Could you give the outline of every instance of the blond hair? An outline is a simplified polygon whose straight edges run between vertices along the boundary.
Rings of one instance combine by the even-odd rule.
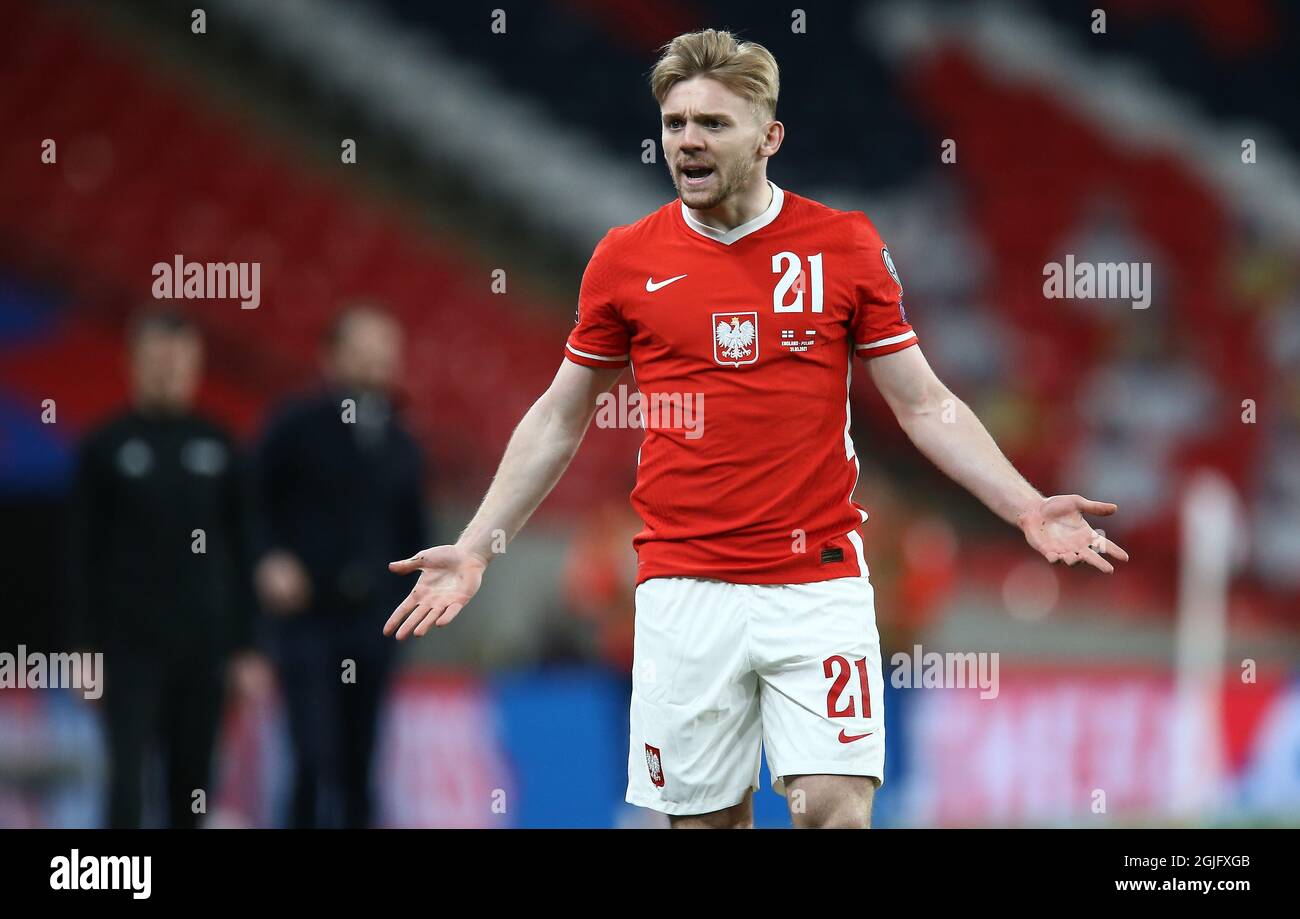
[[[728,31],[708,29],[678,36],[662,47],[661,54],[651,73],[650,84],[652,93],[660,106],[675,83],[697,76],[709,76],[748,101],[760,117],[774,118],[779,91],[779,70],[775,58],[765,47],[755,42],[739,41]]]

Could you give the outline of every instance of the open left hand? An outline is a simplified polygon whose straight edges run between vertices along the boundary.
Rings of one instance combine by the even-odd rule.
[[[1127,552],[1092,527],[1083,517],[1084,513],[1107,517],[1117,510],[1118,505],[1090,500],[1077,495],[1058,495],[1046,499],[1040,504],[1021,514],[1018,521],[1028,543],[1051,563],[1061,561],[1072,566],[1081,560],[1108,574],[1115,570],[1103,555],[1107,555],[1122,561],[1129,561]]]

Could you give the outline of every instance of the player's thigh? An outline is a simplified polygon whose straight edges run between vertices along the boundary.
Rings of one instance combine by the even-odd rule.
[[[702,815],[735,807],[757,784],[761,730],[756,678],[749,666],[745,638],[745,605],[734,584],[688,578],[656,578],[637,588],[627,801],[675,816]]]
[[[755,663],[759,676],[765,748],[776,791],[785,793],[782,777],[792,775],[867,776],[878,786],[883,783],[885,729],[883,703],[883,672],[874,609],[874,592],[867,578],[857,577],[779,587],[763,592],[752,640]]]
[[[738,804],[719,810],[703,814],[679,815],[669,815],[670,828],[675,829],[745,829],[753,827],[753,813],[752,790],[746,790],[743,798]]]
[[[875,789],[874,780],[866,775],[787,775],[783,777],[788,808],[793,825],[797,828],[869,828]]]

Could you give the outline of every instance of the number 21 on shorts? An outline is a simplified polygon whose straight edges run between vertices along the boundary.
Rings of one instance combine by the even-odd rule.
[[[831,718],[850,718],[858,716],[853,691],[849,686],[853,670],[857,670],[863,718],[871,718],[871,703],[866,658],[858,658],[851,663],[845,656],[834,655],[824,659],[823,668],[825,678],[834,680],[827,694],[827,715]]]

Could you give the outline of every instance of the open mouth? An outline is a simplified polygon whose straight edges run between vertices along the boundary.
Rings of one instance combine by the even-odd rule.
[[[688,184],[699,184],[705,181],[711,176],[714,171],[712,167],[694,166],[682,168],[681,172]]]

